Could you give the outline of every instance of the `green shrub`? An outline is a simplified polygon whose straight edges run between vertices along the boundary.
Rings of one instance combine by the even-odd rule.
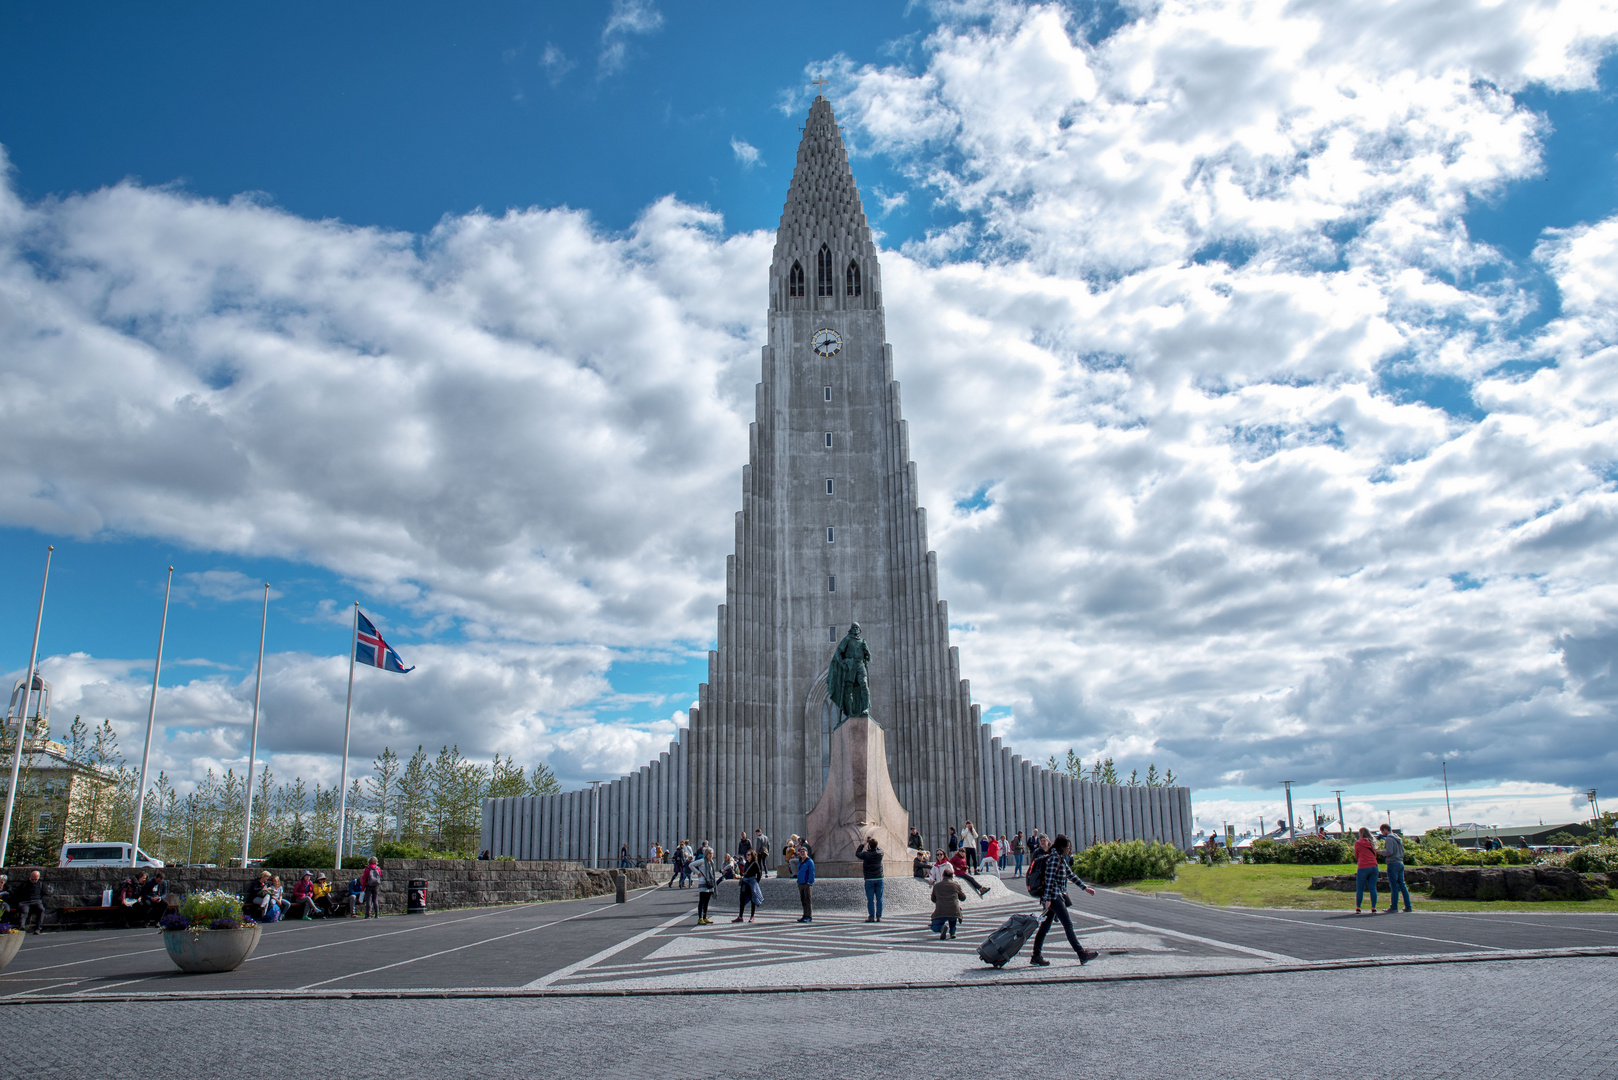
[[[1199,845],[1195,850],[1197,861],[1204,865],[1221,865],[1230,862],[1230,855],[1222,845],[1210,849],[1205,845]]]
[[[179,914],[185,917],[192,927],[210,927],[215,921],[226,920],[238,924],[243,922],[242,902],[240,898],[226,892],[214,890],[187,894],[179,903]]]
[[[1579,838],[1565,830],[1550,835],[1546,839],[1546,844],[1557,846],[1573,846],[1580,843]]]
[[[1246,851],[1244,858],[1247,863],[1254,864],[1274,864],[1289,861],[1290,852],[1282,845],[1270,838],[1262,838],[1255,841]]]
[[[1313,836],[1301,836],[1289,845],[1291,858],[1285,861],[1301,864],[1316,865],[1335,865],[1349,861],[1350,847],[1342,841],[1331,837]]]
[[[1074,870],[1080,877],[1088,881],[1107,883],[1155,878],[1173,879],[1177,865],[1188,858],[1173,844],[1132,840],[1111,842],[1092,846],[1074,857]]]
[[[358,870],[364,868],[368,863],[370,857],[359,855],[350,855],[343,858],[341,864],[342,870]]]
[[[1421,841],[1406,846],[1407,863],[1413,866],[1480,865],[1479,853],[1460,848],[1444,837],[1429,832]]]
[[[334,854],[332,849],[320,847],[307,847],[288,845],[268,851],[263,857],[262,866],[267,869],[283,869],[328,868],[334,866]]]
[[[1564,866],[1580,873],[1603,873],[1618,871],[1618,840],[1604,840],[1598,843],[1585,846],[1571,852],[1548,856],[1545,860],[1546,865]]]
[[[380,860],[421,860],[435,857],[434,853],[410,843],[398,841],[382,841],[373,846],[373,854]],[[361,866],[365,865],[362,859]]]

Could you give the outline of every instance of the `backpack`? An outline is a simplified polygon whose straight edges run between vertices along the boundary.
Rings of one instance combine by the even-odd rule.
[[[1025,884],[1030,895],[1042,899],[1045,886],[1047,856],[1042,856],[1033,861],[1030,865],[1025,876]]]

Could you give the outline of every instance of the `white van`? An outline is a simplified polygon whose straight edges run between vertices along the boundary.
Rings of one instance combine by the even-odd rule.
[[[132,845],[125,843],[79,843],[63,845],[59,860],[59,867],[79,866],[100,867],[129,866]],[[164,867],[163,861],[154,858],[140,850],[137,865],[143,867]]]

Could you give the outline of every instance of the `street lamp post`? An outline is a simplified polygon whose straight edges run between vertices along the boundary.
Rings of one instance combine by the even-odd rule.
[[[1344,813],[1342,803],[1342,797],[1343,791],[1339,789],[1334,789],[1333,792],[1336,798],[1338,812],[1339,834],[1340,839],[1346,839],[1346,824],[1344,818]]]
[[[1292,785],[1297,781],[1291,780],[1281,781],[1286,791],[1287,821],[1289,842],[1296,839],[1296,832],[1293,812],[1292,791]]]

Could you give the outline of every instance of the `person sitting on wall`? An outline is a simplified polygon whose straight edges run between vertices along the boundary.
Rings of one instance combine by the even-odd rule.
[[[113,904],[114,914],[121,919],[124,927],[131,928],[141,925],[144,921],[144,911],[141,901],[141,893],[146,883],[146,873],[142,871],[133,876],[125,879],[114,889]]]
[[[907,839],[907,848],[921,851],[925,854],[926,849],[923,839],[916,826],[912,825],[909,831],[909,835]]]
[[[332,894],[332,888],[326,873],[320,873],[311,884],[310,898],[313,918],[337,916],[341,910]]]
[[[271,873],[265,869],[255,878],[249,881],[242,894],[244,913],[253,920],[261,922],[269,921],[268,909],[271,903],[270,892]]]
[[[166,913],[168,905],[168,885],[164,873],[159,871],[142,887],[141,898],[143,913],[143,919],[148,926],[155,926]]]
[[[348,915],[353,916],[358,916],[362,914],[361,909],[365,892],[365,888],[359,876],[350,880],[348,891]]]
[[[966,848],[957,849],[947,862],[953,870],[955,877],[964,882],[977,891],[980,897],[984,895],[989,891],[987,887],[981,885],[972,874],[968,872],[967,865]]]
[[[312,920],[317,913],[313,901],[313,881],[310,871],[304,871],[292,887],[289,901],[288,918],[304,921]]]

